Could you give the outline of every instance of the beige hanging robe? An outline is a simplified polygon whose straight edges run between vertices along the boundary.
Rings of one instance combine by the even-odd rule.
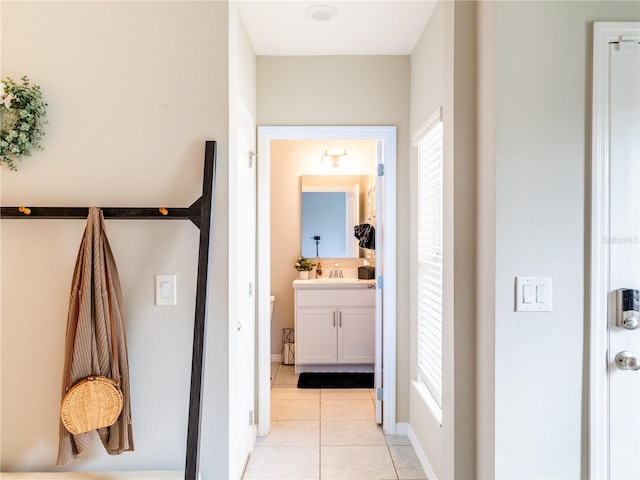
[[[122,412],[115,424],[97,431],[108,453],[114,455],[134,450],[131,416],[128,359],[126,343],[126,330],[124,308],[120,282],[114,258],[107,239],[102,210],[91,206],[73,275],[66,331],[65,362],[62,384],[62,398],[69,386],[90,375],[101,375],[115,379],[119,374],[124,406]],[[60,421],[57,465],[66,465],[79,455],[90,443],[93,432],[76,435],[71,434]],[[110,309],[115,327],[119,372],[112,372],[112,352],[109,314]],[[108,305],[110,297],[113,305]]]

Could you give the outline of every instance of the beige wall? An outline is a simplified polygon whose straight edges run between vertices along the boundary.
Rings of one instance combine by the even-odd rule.
[[[226,389],[210,387],[226,369],[226,339],[214,335],[226,321],[227,300],[225,219],[228,192],[226,178],[228,112],[227,5],[221,2],[1,2],[2,75],[16,79],[25,74],[41,86],[49,108],[44,150],[25,160],[16,173],[1,167],[2,205],[63,206],[188,206],[201,195],[204,140],[217,139],[219,156],[214,242],[217,250],[212,259],[205,403],[203,407],[203,446],[223,456],[207,455],[202,478],[225,478],[227,438],[219,433],[226,423]],[[123,286],[127,315],[135,452],[109,457],[97,439],[68,469],[91,470],[184,469],[198,238],[198,230],[189,222],[127,221],[107,220],[107,227]],[[2,220],[2,340],[2,442],[2,470],[54,470],[58,440],[58,417],[68,296],[72,271],[84,227],[82,220]],[[177,273],[177,307],[154,307],[154,274]]]
[[[476,476],[480,479],[492,479],[495,475],[495,259],[496,239],[495,218],[496,214],[495,155],[496,61],[495,2],[479,2],[478,7],[478,56],[477,60],[478,90],[478,118],[477,149],[478,153],[477,176],[477,280],[476,284],[477,306],[476,394],[477,462]]]
[[[412,54],[412,100],[411,107],[412,129],[417,130],[441,105],[443,110],[444,145],[444,253],[442,407],[441,421],[434,415],[425,398],[428,393],[417,383],[412,382],[410,390],[410,426],[420,451],[424,452],[428,473],[438,478],[472,479],[476,476],[476,426],[475,355],[476,330],[475,325],[476,192],[475,185],[476,160],[475,151],[475,2],[445,2],[438,5]],[[411,378],[415,379],[415,346],[412,342]],[[417,311],[412,307],[412,332],[415,339]],[[411,236],[413,257],[417,252],[415,227]],[[412,171],[417,172],[417,152],[412,151]],[[415,180],[412,184],[412,203],[417,204]],[[412,211],[413,225],[418,220],[415,206]],[[414,286],[411,299],[416,299],[417,292]],[[412,280],[417,274],[414,266]]]
[[[434,11],[411,55],[411,132],[415,132],[439,107],[443,106],[444,97],[444,5],[441,1]],[[439,421],[433,416],[429,407],[425,402],[413,382],[410,386],[410,415],[409,422],[420,448],[424,452],[433,471],[440,479],[444,468],[444,456],[443,432]],[[410,171],[412,180],[410,185],[411,189],[410,205],[411,213],[411,258],[417,258],[417,177],[418,173],[417,162],[417,148],[410,148],[411,160]],[[410,274],[411,302],[411,331],[410,338],[417,338],[417,328],[416,324],[417,266],[412,262]],[[409,345],[411,351],[410,374],[411,381],[416,379],[416,344],[412,341]]]
[[[271,355],[279,355],[282,351],[282,328],[294,328],[294,303],[292,281],[297,278],[297,272],[293,267],[293,259],[301,253],[301,216],[300,177],[304,175],[350,175],[359,180],[359,175],[376,175],[376,141],[273,140],[271,144],[271,294],[276,297],[271,335]],[[341,153],[345,148],[350,157],[349,164],[334,171],[328,170],[320,165],[320,158],[326,149],[330,153]],[[330,267],[337,261],[342,269],[353,269],[352,276],[356,276],[355,267],[362,265],[362,259],[336,259],[320,258],[327,275]]]
[[[258,125],[393,125],[397,126],[397,231],[397,307],[396,311],[397,333],[397,422],[408,422],[409,340],[409,257],[408,253],[409,205],[409,139],[409,96],[410,68],[408,56],[259,57],[257,59],[257,99]]]
[[[590,163],[590,121],[592,34],[592,21],[639,21],[640,13],[638,2],[593,1],[568,2],[496,2],[496,67],[495,76],[496,106],[495,115],[496,161],[495,412],[495,478],[580,478],[585,476],[588,454],[584,440],[588,430],[585,398],[588,391],[584,373],[589,366],[585,353],[585,294],[588,271],[585,238],[588,231],[588,171]],[[518,275],[540,275],[553,277],[553,311],[548,313],[514,313],[514,277]]]

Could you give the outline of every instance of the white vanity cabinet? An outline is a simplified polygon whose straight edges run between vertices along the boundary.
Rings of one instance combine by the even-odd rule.
[[[311,371],[370,371],[375,360],[375,289],[372,283],[360,282],[345,285],[326,287],[305,283],[313,281],[295,281],[294,285],[295,291],[295,318],[296,372]]]

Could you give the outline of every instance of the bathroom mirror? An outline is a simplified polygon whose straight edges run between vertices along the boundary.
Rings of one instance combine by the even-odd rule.
[[[375,177],[354,175],[310,175],[301,177],[301,209],[302,213],[301,234],[301,252],[304,257],[313,258],[356,258],[365,256],[363,249],[359,248],[359,242],[354,236],[354,227],[360,223],[373,221],[374,210],[370,200],[370,193],[375,187]]]

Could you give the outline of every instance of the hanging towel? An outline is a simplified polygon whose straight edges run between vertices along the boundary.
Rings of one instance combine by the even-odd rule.
[[[354,235],[359,241],[360,248],[375,249],[375,229],[372,225],[368,223],[364,223],[354,227]]]
[[[75,266],[71,288],[66,333],[64,370],[62,382],[62,397],[64,397],[68,385],[92,374],[113,378],[117,373],[112,371],[112,353],[109,314],[110,308],[114,320],[121,390],[123,394],[123,410],[116,423],[109,427],[99,429],[98,433],[107,452],[112,455],[134,450],[130,403],[130,390],[125,318],[122,292],[115,261],[107,239],[102,211],[96,207],[91,207]],[[93,432],[76,435],[71,434],[60,421],[57,465],[66,465],[79,455],[90,443]],[[108,305],[110,297],[113,305]]]

